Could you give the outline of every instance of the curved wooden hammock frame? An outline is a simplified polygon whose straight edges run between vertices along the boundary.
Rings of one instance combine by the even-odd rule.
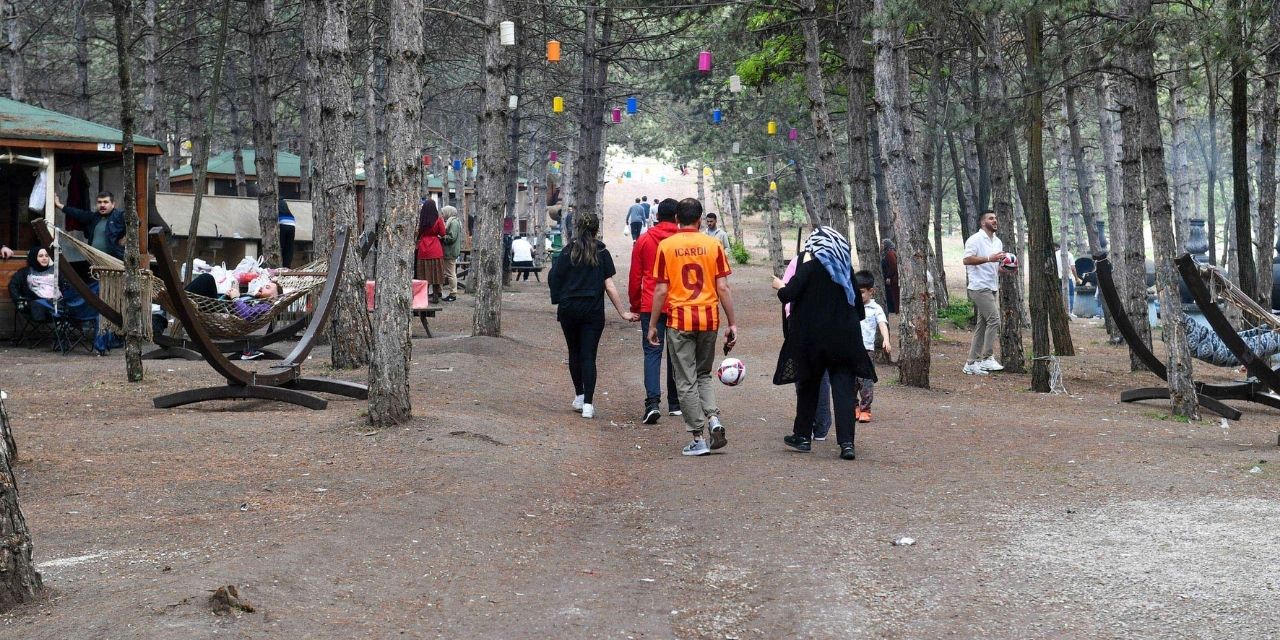
[[[211,367],[228,381],[225,386],[194,389],[156,397],[153,404],[158,408],[169,408],[211,400],[256,398],[279,401],[319,410],[327,407],[327,401],[308,392],[322,392],[358,399],[367,399],[368,391],[366,385],[333,379],[302,377],[301,368],[330,317],[337,288],[348,252],[348,230],[344,228],[339,230],[328,263],[327,278],[301,339],[281,363],[271,366],[275,373],[264,373],[243,369],[230,361],[210,337],[185,292],[166,245],[162,232],[152,231],[150,241],[156,256],[156,273],[164,283],[174,305],[173,314],[186,330],[196,348]]]
[[[1176,259],[1183,278],[1210,324],[1228,347],[1258,380],[1265,382],[1270,378],[1280,385],[1280,377],[1268,368],[1252,353],[1235,332],[1212,300],[1207,288],[1199,278],[1198,269],[1188,254]],[[1112,318],[1133,354],[1154,374],[1167,382],[1167,368],[1138,337],[1135,329],[1121,306],[1112,275],[1112,266],[1107,255],[1094,255],[1099,287]],[[1264,385],[1257,382],[1219,383],[1194,382],[1199,405],[1228,419],[1237,420],[1242,416],[1241,412],[1225,404],[1222,400],[1243,400],[1280,409],[1280,398],[1267,394]],[[1132,402],[1157,399],[1170,399],[1168,387],[1149,387],[1122,391],[1120,398],[1121,402]],[[1258,367],[1266,371],[1262,376],[1254,372]],[[1267,382],[1274,391],[1277,387]],[[1192,275],[1188,278],[1188,267]],[[1214,316],[1221,322],[1216,324]]]
[[[266,360],[282,360],[285,356],[267,347],[278,342],[295,338],[305,327],[309,319],[306,314],[302,317],[284,326],[261,335],[248,335],[241,339],[214,341],[214,345],[223,353],[237,353],[247,351],[262,351]],[[59,255],[61,276],[100,314],[117,327],[124,327],[122,314],[99,297],[70,265],[65,256]],[[156,333],[151,340],[158,347],[143,354],[143,360],[157,360],[178,358],[195,361],[204,359],[192,340]],[[44,219],[32,221],[32,226],[38,240],[45,246],[52,246],[53,240]]]

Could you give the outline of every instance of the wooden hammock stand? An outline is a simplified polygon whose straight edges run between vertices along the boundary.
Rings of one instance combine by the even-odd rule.
[[[1138,337],[1135,329],[1121,306],[1119,295],[1114,284],[1111,262],[1106,254],[1094,255],[1099,286],[1109,313],[1132,353],[1153,373],[1167,382],[1167,368]],[[1240,411],[1225,404],[1222,400],[1244,400],[1280,409],[1280,399],[1267,393],[1265,387],[1258,382],[1216,383],[1195,382],[1198,404],[1206,409],[1231,420],[1238,420],[1243,415]],[[1128,403],[1145,400],[1170,399],[1168,387],[1148,387],[1121,391],[1120,401]],[[1249,350],[1227,323],[1227,330],[1241,349]],[[1196,271],[1195,279],[1207,301],[1208,292]],[[1234,353],[1235,349],[1216,325],[1215,330]],[[1210,303],[1204,306],[1211,307],[1225,324],[1225,319],[1215,305]],[[1178,264],[1186,281],[1186,273],[1182,266],[1183,258],[1178,258]],[[1188,287],[1193,287],[1193,283],[1188,279]],[[1192,261],[1189,255],[1183,257],[1188,261]],[[1211,318],[1206,311],[1206,319]]]
[[[234,340],[217,340],[213,343],[222,353],[231,354],[244,352],[261,351],[265,360],[282,360],[284,356],[268,346],[278,342],[295,339],[298,333],[304,329],[309,318],[306,314],[296,320],[280,328],[261,334],[248,335]],[[118,327],[124,327],[123,314],[99,297],[71,266],[65,257],[59,252],[60,274],[85,300],[92,307],[110,323]],[[167,335],[157,332],[152,337],[152,342],[158,347],[143,354],[143,360],[182,359],[196,361],[204,359],[191,339]],[[52,246],[54,241],[44,220],[40,219],[32,222],[33,229],[39,242],[46,246]]]
[[[328,264],[327,277],[302,338],[280,364],[272,365],[273,374],[243,369],[230,361],[210,337],[185,291],[170,255],[162,231],[152,231],[150,241],[156,256],[156,272],[163,282],[173,303],[175,317],[186,331],[193,344],[210,366],[227,380],[227,385],[188,390],[156,397],[153,404],[158,408],[169,408],[211,400],[238,399],[265,399],[294,404],[311,409],[326,409],[327,401],[308,392],[321,392],[358,399],[367,399],[368,391],[366,385],[333,379],[302,377],[301,368],[329,319],[348,252],[348,230],[344,227],[338,231]]]

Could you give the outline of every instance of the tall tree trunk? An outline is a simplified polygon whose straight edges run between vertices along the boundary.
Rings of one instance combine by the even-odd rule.
[[[159,37],[157,33],[157,22],[158,0],[143,0],[143,51],[142,55],[143,75],[142,128],[144,134],[162,141],[161,149],[164,153],[156,160],[155,165],[158,174],[157,179],[163,181],[164,191],[168,190],[168,174],[167,170],[169,150],[168,137],[161,130],[159,110],[159,75],[157,67],[157,58],[159,54]]]
[[[422,0],[386,0],[379,3],[378,20],[387,25],[382,55],[386,71],[385,112],[387,207],[378,218],[375,234],[377,239],[375,305],[372,321],[374,330],[369,369],[369,423],[377,428],[406,423],[412,414],[408,372],[412,348],[409,326],[414,252],[422,163],[419,154],[422,93],[426,79],[422,75],[424,17]]]
[[[227,83],[230,88],[226,95],[229,126],[232,142],[232,156],[236,196],[242,198],[247,197],[247,179],[243,154],[244,144],[243,130],[241,120],[239,93],[240,84],[237,75],[237,64],[233,61],[226,67]]]
[[[1173,262],[1175,239],[1172,226],[1172,215],[1165,166],[1154,65],[1155,36],[1151,18],[1151,0],[1128,0],[1130,21],[1133,26],[1136,42],[1130,46],[1132,80],[1136,94],[1136,113],[1141,131],[1141,149],[1147,209],[1151,225],[1156,264],[1157,286],[1161,306],[1163,337],[1166,348],[1169,391],[1174,414],[1199,419],[1196,391],[1192,377],[1192,364],[1181,304],[1177,271]],[[1251,260],[1253,255],[1247,251],[1240,252],[1242,266],[1246,256]],[[1245,225],[1240,231],[1248,232]]]
[[[75,102],[75,114],[82,119],[90,119],[93,112],[91,101],[90,80],[90,57],[88,43],[88,31],[85,11],[88,0],[76,0],[74,8],[74,19],[73,36],[75,44],[76,82]]]
[[[767,231],[768,235],[767,244],[770,263],[774,275],[780,277],[785,270],[784,255],[780,217],[780,204],[778,192],[774,189],[768,190]],[[769,154],[766,158],[768,170],[768,178],[771,184],[776,182],[775,160],[773,155]]]
[[[307,57],[315,72],[306,91],[319,95],[319,107],[311,133],[316,154],[313,158],[313,205],[314,243],[317,255],[326,255],[333,249],[338,229],[345,227],[353,232],[347,241],[353,242],[356,230],[355,171],[353,158],[355,114],[352,102],[352,65],[349,36],[350,0],[307,0],[304,6],[318,32],[318,37],[307,42]],[[363,264],[357,259],[347,260],[337,291],[338,298],[329,329],[332,365],[337,369],[351,369],[361,367],[369,361],[371,336]]]
[[[1187,123],[1187,97],[1189,81],[1189,70],[1185,68],[1176,74],[1176,81],[1172,83],[1169,89],[1169,101],[1171,109],[1171,140],[1172,144],[1170,169],[1173,179],[1173,193],[1174,223],[1176,235],[1176,250],[1180,253],[1186,251],[1190,228],[1189,220],[1192,216],[1191,189],[1191,181],[1188,148]]]
[[[1021,243],[1012,207],[1007,140],[1012,137],[1011,116],[1007,111],[1004,81],[1006,71],[1004,58],[1000,47],[1001,39],[998,13],[992,12],[985,16],[985,40],[989,45],[983,68],[987,89],[983,108],[982,129],[991,182],[992,207],[1001,223],[1008,225],[1000,234],[1005,250],[1016,255]],[[1000,274],[999,296],[1001,320],[1000,348],[1002,364],[1010,373],[1026,373],[1021,319],[1025,316],[1021,273]]]
[[[1249,55],[1244,42],[1244,13],[1243,0],[1231,0],[1228,4],[1228,42],[1233,47],[1232,60],[1231,106],[1232,171],[1234,214],[1235,225],[1232,233],[1236,239],[1236,250],[1231,253],[1238,263],[1238,283],[1242,292],[1255,300],[1259,298],[1257,285],[1258,271],[1255,263],[1250,211],[1250,175],[1248,163],[1248,111],[1249,107],[1248,88]]]
[[[1052,237],[1043,152],[1043,99],[1044,75],[1041,44],[1043,28],[1043,14],[1037,6],[1024,13],[1024,45],[1027,61],[1027,82],[1028,96],[1026,100],[1027,120],[1026,137],[1028,150],[1026,215],[1028,224],[1028,255],[1027,266],[1030,272],[1030,312],[1033,348],[1032,375],[1032,391],[1046,393],[1051,391],[1049,362],[1051,333],[1057,348],[1057,355],[1071,354],[1070,335],[1065,326],[1065,315],[1060,296],[1055,289],[1056,273],[1053,262]],[[1062,318],[1061,326],[1054,321],[1055,313]]]
[[[870,8],[870,0],[851,0],[844,44],[847,68],[846,79],[846,92],[849,97],[846,111],[852,231],[859,267],[873,273],[878,291],[884,291],[883,276],[880,266],[877,226],[877,210],[874,203],[868,129],[874,118],[867,107],[867,99],[871,86],[870,49],[867,44],[870,34],[866,19]]]
[[[258,221],[261,232],[261,251],[266,264],[289,267],[281,264],[281,250],[278,217],[278,179],[276,165],[278,145],[275,127],[273,84],[274,34],[274,0],[247,0],[247,20],[250,31],[249,42],[251,98],[252,132],[255,155]]]
[[[521,124],[521,115],[524,105],[518,103],[517,109],[510,111],[509,118],[508,150],[504,184],[505,207],[505,217],[514,220],[517,216],[516,210],[519,172],[519,159]],[[511,95],[521,96],[523,88],[524,57],[517,54],[514,62],[513,85],[511,91]],[[517,18],[515,25],[517,34],[522,32],[523,22]],[[504,284],[509,283],[510,277],[509,271],[504,270]],[[513,227],[519,229],[517,225]]]
[[[145,322],[149,321],[149,313],[144,314],[140,252],[136,170],[134,142],[135,112],[131,73],[131,53],[133,8],[131,0],[112,0],[117,60],[117,73],[120,101],[120,122],[122,134],[122,157],[123,207],[125,227],[124,265],[125,269],[125,307],[124,311],[125,355],[127,378],[130,382],[141,382],[144,375],[141,353],[145,332]],[[148,303],[145,310],[151,309]]]
[[[936,274],[934,292],[938,308],[949,306],[949,294],[943,248],[943,237],[944,233],[942,209],[944,193],[942,176],[943,168],[942,139],[941,134],[936,141],[934,152],[934,174],[937,178],[937,184],[933,194],[933,220],[934,248],[933,255],[935,263],[934,270]]]
[[[730,189],[730,198],[733,227],[734,243],[738,245],[744,245],[743,232],[741,222],[741,212],[740,207],[741,195],[741,185],[734,183]]]
[[[815,0],[803,0],[801,25],[805,43],[805,87],[817,150],[816,168],[820,181],[820,189],[823,196],[820,201],[825,210],[819,217],[826,224],[834,227],[847,237],[849,224],[842,169],[836,155],[835,141],[826,101],[826,90],[822,67],[821,53],[822,45]]]
[[[26,98],[25,89],[26,84],[25,75],[23,20],[23,16],[17,0],[4,0],[0,5],[0,15],[5,20],[6,42],[3,52],[6,59],[6,69],[9,81],[9,97],[14,100],[21,101]]]
[[[705,202],[705,177],[706,169],[705,171],[706,164],[699,163],[703,166],[699,166],[696,171],[696,183],[697,195],[699,202]]]
[[[1271,298],[1273,284],[1273,273],[1272,269],[1276,231],[1276,172],[1277,130],[1280,118],[1280,111],[1277,107],[1277,85],[1280,74],[1280,2],[1272,2],[1269,17],[1269,33],[1264,50],[1266,54],[1266,69],[1260,107],[1261,132],[1259,149],[1257,262],[1258,266],[1258,300],[1264,309],[1271,309],[1276,301]]]
[[[581,112],[579,116],[578,152],[574,162],[576,173],[574,180],[574,204],[577,211],[594,211],[597,200],[603,163],[601,151],[605,133],[603,123],[606,105],[604,91],[608,76],[609,57],[603,51],[607,51],[611,43],[612,21],[609,13],[598,19],[597,12],[602,10],[593,5],[583,9],[586,15],[582,56],[581,94],[582,98]],[[602,219],[602,229],[606,225]]]
[[[1062,250],[1062,259],[1067,258],[1067,252],[1072,250],[1069,241],[1070,224],[1075,204],[1072,198],[1069,158],[1066,141],[1056,132],[1051,119],[1046,124],[1045,131],[1052,142],[1056,158],[1059,202],[1059,234],[1058,243]],[[1067,266],[1060,263],[1056,254],[1054,260],[1059,293],[1065,309],[1070,311],[1069,298],[1069,285],[1070,271]]]
[[[1121,125],[1121,157],[1120,162],[1123,180],[1123,261],[1123,270],[1119,272],[1122,283],[1119,287],[1125,312],[1143,344],[1151,348],[1151,330],[1148,317],[1145,272],[1145,257],[1142,160],[1140,147],[1142,132],[1136,110],[1136,91],[1131,81],[1123,79],[1118,84],[1117,104]],[[1145,370],[1145,366],[1131,353],[1131,371]]]
[[[1117,147],[1115,140],[1115,117],[1110,85],[1102,73],[1096,73],[1093,84],[1099,131],[1099,144],[1101,148],[1106,195],[1109,246],[1108,250],[1114,272],[1124,274],[1128,268],[1125,262],[1125,231],[1122,190]],[[1119,343],[1123,340],[1113,319],[1113,312],[1108,312],[1106,326],[1112,343]],[[1114,279],[1120,298],[1125,299],[1127,280],[1122,277]],[[1137,363],[1131,354],[1131,366]],[[1124,312],[1120,309],[1114,313]]]
[[[1091,162],[1087,160],[1081,135],[1079,117],[1077,106],[1077,85],[1069,82],[1064,91],[1064,111],[1070,144],[1071,157],[1075,172],[1075,180],[1081,216],[1088,243],[1088,249],[1091,254],[1101,252],[1101,242],[1096,223],[1097,217],[1092,195],[1094,168]]]
[[[881,148],[881,136],[879,130],[878,118],[869,112],[870,121],[869,128],[872,174],[875,191],[875,207],[878,235],[881,240],[886,239],[896,240],[893,219],[893,214],[887,193],[886,176],[883,167]],[[875,255],[880,255],[878,246]]]
[[[966,194],[966,181],[958,153],[954,134],[950,130],[945,135],[951,161],[955,186],[958,213],[960,220],[961,237],[967,240],[977,230],[974,221],[978,214],[970,209],[970,201]]]
[[[801,152],[795,154],[792,160],[792,166],[796,175],[807,217],[811,226],[815,227],[824,224],[819,209],[812,191],[804,161],[805,153]],[[845,225],[847,229],[847,218]]]
[[[931,357],[930,313],[933,309],[927,283],[927,220],[921,214],[918,159],[914,156],[917,147],[912,122],[909,73],[903,27],[895,23],[887,7],[889,0],[874,0],[877,20],[873,35],[875,53],[874,75],[878,126],[882,154],[881,165],[886,177],[886,191],[892,209],[895,234],[899,241],[899,261],[901,296],[899,370],[901,384],[928,389]]]
[[[501,336],[501,304],[504,249],[503,240],[503,221],[506,209],[504,198],[508,157],[510,147],[506,138],[509,133],[506,76],[512,64],[500,41],[498,24],[507,14],[506,0],[485,0],[484,68],[482,106],[479,135],[479,168],[477,180],[477,208],[472,271],[476,284],[476,305],[473,320],[473,334],[483,336]],[[589,194],[580,194],[580,203],[593,203],[596,185],[593,174]],[[599,154],[598,144],[593,150]]]
[[[1217,137],[1217,77],[1214,71],[1213,61],[1207,48],[1204,52],[1204,65],[1206,76],[1206,97],[1208,116],[1207,125],[1209,132],[1209,144],[1207,152],[1206,165],[1207,198],[1206,203],[1207,217],[1207,232],[1209,240],[1209,258],[1211,263],[1218,264],[1217,253],[1217,241],[1215,201],[1215,193],[1217,186],[1217,172],[1219,156]]]
[[[192,100],[192,118],[195,122],[203,114],[203,120],[198,122],[197,140],[194,144],[191,163],[194,189],[193,207],[184,262],[187,281],[194,276],[193,262],[196,240],[199,236],[200,217],[207,184],[207,165],[210,148],[210,138],[214,123],[218,96],[221,90],[229,23],[230,0],[224,0],[219,14],[218,43],[211,86],[206,99],[208,104],[206,113],[200,114],[196,111],[197,106],[203,106],[199,100]],[[199,78],[199,66],[194,61],[193,78]],[[199,93],[197,84],[193,84],[193,94]],[[195,33],[194,25],[190,32]]]
[[[9,611],[17,605],[34,600],[42,591],[42,579],[32,559],[32,539],[18,500],[17,482],[13,469],[17,461],[17,452],[3,395],[0,394],[0,451],[0,611]]]

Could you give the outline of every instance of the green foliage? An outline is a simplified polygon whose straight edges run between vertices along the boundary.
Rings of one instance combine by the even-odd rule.
[[[938,313],[939,317],[949,321],[956,329],[967,329],[975,317],[973,303],[967,300],[954,300],[947,306],[939,309]]]
[[[731,252],[733,260],[740,265],[745,265],[749,263],[751,256],[749,252],[742,241],[736,240],[731,243]]]

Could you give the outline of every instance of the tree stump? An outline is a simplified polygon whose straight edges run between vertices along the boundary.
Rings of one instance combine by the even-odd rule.
[[[16,459],[16,445],[11,432],[10,424],[4,401],[6,395],[0,390],[0,433],[3,437],[3,444],[0,448],[0,611],[7,610],[18,604],[35,599],[41,588],[41,578],[32,561],[32,549],[31,538],[18,502],[18,492],[12,466]]]

